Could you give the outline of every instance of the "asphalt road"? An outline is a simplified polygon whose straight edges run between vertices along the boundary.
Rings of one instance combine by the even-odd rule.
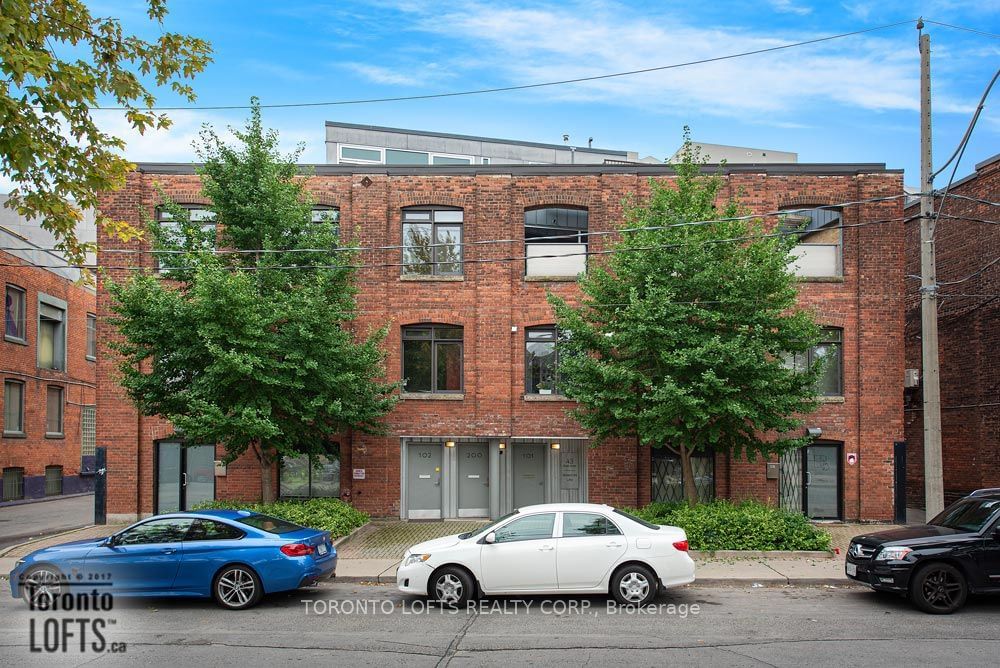
[[[656,608],[643,613],[609,610],[604,598],[486,599],[475,612],[428,609],[421,599],[400,594],[388,586],[337,583],[310,590],[267,597],[259,607],[242,613],[225,612],[209,602],[166,600],[115,602],[112,611],[53,614],[30,610],[4,593],[0,599],[0,664],[24,666],[149,664],[248,668],[296,661],[324,665],[430,666],[439,665],[595,665],[660,666],[680,663],[696,666],[783,666],[994,665],[1000,646],[1000,598],[972,600],[965,610],[949,617],[929,616],[911,609],[904,601],[853,587],[687,587],[659,597]],[[93,643],[95,620],[103,620],[104,651],[78,650],[81,627]],[[58,646],[63,637],[60,619],[81,620],[68,622],[67,650],[44,651]]]
[[[0,507],[0,549],[22,543],[30,539],[94,524],[94,498],[92,494]]]

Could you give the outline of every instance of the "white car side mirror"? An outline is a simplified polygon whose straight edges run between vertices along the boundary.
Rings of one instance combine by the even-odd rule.
[[[496,541],[496,536],[495,532],[490,531],[484,538],[484,542],[488,544],[494,544]]]

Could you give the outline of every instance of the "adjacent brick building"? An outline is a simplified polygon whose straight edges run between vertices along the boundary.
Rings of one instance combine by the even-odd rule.
[[[1000,487],[1000,293],[1000,217],[996,203],[1000,202],[1000,153],[976,165],[975,172],[954,183],[948,192],[959,197],[935,198],[934,210],[941,214],[935,233],[937,278],[941,286],[938,312],[943,463],[945,500],[949,502],[979,488]],[[907,494],[910,507],[924,507],[922,395],[920,384],[906,390]],[[918,280],[909,279],[906,302],[906,368],[919,370],[922,379],[920,299],[917,293]],[[906,274],[914,276],[920,275],[920,237],[919,204],[907,207],[906,240]]]
[[[4,298],[4,329],[0,345],[0,376],[3,380],[2,407],[3,424],[0,433],[0,466],[3,472],[3,503],[93,491],[94,474],[96,371],[96,291],[78,284],[79,272],[62,268],[66,260],[37,246],[0,220],[0,246],[8,250],[0,251],[0,285]]]
[[[395,247],[361,254],[365,267],[358,274],[359,331],[389,323],[387,372],[390,380],[409,379],[398,407],[387,417],[388,437],[347,434],[318,469],[286,461],[277,487],[283,495],[338,494],[372,514],[410,518],[492,516],[531,502],[580,500],[635,505],[676,496],[681,486],[677,462],[624,439],[590,449],[585,432],[565,413],[573,405],[558,394],[557,362],[551,349],[554,317],[545,297],[548,289],[572,301],[579,295],[574,277],[612,237],[591,233],[612,230],[621,219],[623,198],[648,195],[648,178],[670,181],[672,170],[663,165],[474,165],[462,166],[319,165],[307,180],[309,190],[327,215],[338,215],[344,239],[358,235],[361,247]],[[695,480],[704,495],[738,499],[752,497],[806,511],[814,517],[877,520],[893,516],[892,443],[902,438],[903,308],[902,175],[881,165],[772,164],[727,166],[725,195],[740,193],[743,202],[758,214],[783,208],[802,209],[812,235],[802,239],[800,299],[829,331],[826,346],[839,361],[824,380],[822,408],[808,418],[808,427],[822,431],[814,448],[771,462],[734,460],[722,454],[699,461]],[[166,422],[138,415],[114,381],[114,361],[103,346],[115,337],[101,321],[97,400],[99,444],[108,446],[109,517],[132,517],[185,506],[203,498],[255,497],[260,493],[256,461],[247,457],[212,471],[213,446],[181,453]],[[129,176],[125,189],[103,195],[103,211],[140,225],[141,212],[154,216],[160,187],[177,202],[196,208],[206,206],[191,165],[143,164]],[[143,242],[101,239],[101,265],[122,265],[122,255],[107,252],[125,247],[144,251]],[[891,197],[833,211],[814,207]],[[107,314],[109,297],[99,283],[99,314]],[[152,269],[152,257],[141,253],[132,260]],[[107,276],[122,280],[130,271],[111,269]],[[511,243],[474,243],[505,238]]]

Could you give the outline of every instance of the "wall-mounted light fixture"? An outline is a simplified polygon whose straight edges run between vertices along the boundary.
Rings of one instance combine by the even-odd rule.
[[[498,443],[498,449],[502,451],[506,449],[506,443],[501,441],[501,442]]]
[[[450,440],[445,442],[445,447],[450,448],[454,448],[456,444],[454,443],[456,442]]]
[[[560,443],[556,442],[552,442],[550,447],[554,450],[559,450],[560,448]]]
[[[821,436],[823,432],[822,428],[816,427],[808,427],[807,430],[807,435],[814,438],[817,438]]]

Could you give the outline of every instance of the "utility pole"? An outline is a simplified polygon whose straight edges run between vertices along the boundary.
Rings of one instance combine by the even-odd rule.
[[[918,31],[920,57],[921,169],[920,232],[921,282],[921,332],[923,379],[923,438],[925,494],[925,512],[928,519],[938,514],[944,507],[942,442],[941,430],[937,300],[936,262],[934,244],[931,109],[930,54],[930,36]],[[917,29],[922,32],[923,22],[918,19]]]

